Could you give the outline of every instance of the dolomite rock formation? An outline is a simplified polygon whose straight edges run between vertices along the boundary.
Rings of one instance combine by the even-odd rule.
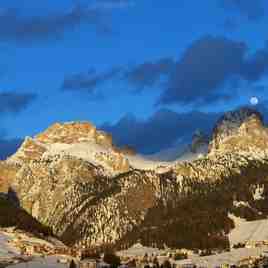
[[[250,132],[259,131],[257,130],[263,129],[263,119],[261,114],[255,110],[245,107],[243,108],[225,113],[218,121],[214,127],[212,139],[209,148],[210,152],[211,151],[219,149],[220,145],[222,144],[232,136],[236,136],[240,134],[248,134],[247,131]],[[242,124],[244,127],[241,128]]]
[[[159,173],[152,169],[144,170],[133,168],[124,153],[113,145],[110,136],[98,131],[91,125],[86,123],[56,124],[33,139],[27,139],[15,155],[1,163],[0,178],[5,181],[6,187],[10,186],[14,189],[23,208],[41,222],[50,227],[66,243],[70,245],[84,244],[89,247],[111,244],[119,248],[130,246],[139,240],[145,245],[151,245],[196,248],[228,247],[227,233],[234,227],[234,223],[228,215],[232,214],[247,219],[265,218],[268,214],[268,177],[267,130],[263,125],[261,117],[255,112],[247,111],[243,109],[227,115],[220,120],[215,128],[209,154],[197,160],[190,162],[176,163],[167,167],[164,172]]]
[[[33,138],[27,137],[17,152],[9,158],[9,163],[23,163],[35,160],[45,159],[54,156],[71,155],[92,162],[96,165],[105,166],[108,173],[125,172],[129,170],[129,164],[127,159],[118,147],[117,149],[113,144],[111,135],[97,129],[91,123],[85,122],[70,122],[62,124],[57,123],[48,128],[47,130]]]

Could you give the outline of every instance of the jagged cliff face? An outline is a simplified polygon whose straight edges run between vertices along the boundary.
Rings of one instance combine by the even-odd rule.
[[[5,181],[6,186],[11,186],[17,193],[21,206],[44,224],[50,226],[63,241],[69,244],[77,244],[84,243],[88,246],[93,246],[111,243],[118,247],[130,246],[139,240],[144,244],[153,244],[192,248],[221,247],[229,246],[226,235],[234,225],[232,220],[228,217],[229,213],[248,219],[256,219],[268,216],[268,178],[267,129],[263,126],[261,117],[244,110],[230,114],[220,121],[214,131],[209,154],[195,161],[186,163],[177,163],[169,166],[162,172],[135,169],[129,164],[123,152],[113,146],[110,138],[105,139],[105,133],[97,131],[93,126],[73,123],[54,126],[33,139],[27,139],[16,154],[1,164],[0,178]],[[235,117],[240,114],[249,114],[234,125]],[[95,152],[104,154],[104,158],[95,157]]]
[[[256,131],[266,132],[266,130],[264,131],[263,123],[263,119],[260,113],[252,109],[246,108],[241,108],[241,109],[225,113],[218,121],[214,127],[212,139],[209,147],[209,151],[220,149],[220,146],[228,144],[232,145],[237,141],[239,137],[243,136],[242,142],[237,145],[237,149],[241,150],[245,149],[242,143],[243,141],[246,146],[246,143],[249,147],[253,141],[251,138],[258,135],[258,139],[261,138],[263,133],[253,133]],[[234,136],[235,138],[234,142],[230,141]],[[264,144],[260,144],[261,147]],[[249,136],[247,140],[247,135]]]
[[[24,163],[36,160],[47,159],[54,156],[71,155],[91,162],[98,166],[104,166],[106,171],[110,174],[115,173],[125,172],[129,170],[129,164],[127,159],[124,155],[123,151],[113,145],[112,136],[102,131],[97,130],[92,124],[85,122],[72,122],[70,123],[61,124],[57,123],[47,129],[47,130],[33,138],[27,137],[18,151],[8,159],[10,163]]]
[[[250,152],[250,151],[254,152],[255,149],[264,150],[268,148],[268,129],[264,127],[262,122],[260,118],[254,115],[249,117],[246,121],[242,123],[238,129],[236,130],[235,134],[226,136],[217,146],[214,150],[225,151],[246,151]]]

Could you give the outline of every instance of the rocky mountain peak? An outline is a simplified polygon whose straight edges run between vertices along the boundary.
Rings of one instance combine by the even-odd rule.
[[[267,205],[268,179],[268,131],[263,125],[262,117],[255,110],[243,109],[225,114],[218,122],[214,130],[211,153],[192,159],[196,155],[203,153],[199,149],[193,154],[187,146],[187,155],[183,160],[167,162],[150,161],[145,163],[145,159],[128,149],[124,153],[113,145],[111,136],[97,129],[89,123],[76,123],[56,124],[34,138],[26,138],[18,152],[6,161],[0,162],[0,190],[7,191],[10,187],[15,191],[21,207],[43,224],[51,228],[56,235],[68,245],[95,247],[111,244],[117,248],[128,247],[140,241],[145,245],[157,244],[162,248],[163,244],[176,248],[214,248],[219,246],[228,247],[228,242],[225,235],[235,226],[228,214],[251,220],[263,218],[267,219],[268,211]],[[205,144],[206,137],[198,130],[193,137],[192,149],[196,149]],[[178,229],[183,236],[177,236]]]
[[[60,143],[69,144],[78,143],[82,141],[90,141],[96,138],[97,131],[95,126],[92,124],[88,122],[69,122],[65,123],[56,123],[51,126],[43,132],[39,134],[35,137],[35,140],[46,144]]]
[[[9,161],[18,163],[22,163],[32,161],[37,161],[46,159],[54,159],[54,156],[69,156],[82,159],[90,162],[98,166],[99,165],[110,172],[115,172],[127,171],[129,168],[128,160],[124,156],[125,151],[113,145],[113,140],[111,135],[101,130],[99,130],[92,124],[88,122],[69,122],[65,123],[55,123],[43,132],[32,138],[30,137],[26,137],[23,143],[17,152],[9,158]]]
[[[89,122],[85,122],[81,121],[82,122],[76,122],[56,123],[51,126],[46,130],[35,137],[35,141],[47,144],[61,143],[62,144],[74,144],[84,142],[93,142],[100,145],[108,147],[113,147],[113,140],[111,135],[101,130],[98,130],[94,125]]]
[[[239,137],[243,136],[248,138],[252,135],[257,135],[259,131],[265,131],[261,134],[265,134],[266,130],[264,127],[263,118],[261,114],[257,111],[251,108],[244,107],[239,109],[225,113],[217,122],[213,130],[212,139],[210,143],[209,150],[210,152],[216,150],[220,148],[222,144],[226,144],[227,141],[232,137]],[[261,136],[263,135],[258,135]]]

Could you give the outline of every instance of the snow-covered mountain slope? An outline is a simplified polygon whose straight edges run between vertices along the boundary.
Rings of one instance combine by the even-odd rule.
[[[12,163],[20,163],[24,161],[32,161],[40,159],[47,161],[56,157],[60,158],[63,157],[70,156],[82,159],[102,168],[105,174],[114,176],[121,173],[126,172],[132,169],[138,169],[151,170],[159,167],[172,165],[174,162],[162,161],[137,154],[127,149],[117,147],[113,144],[111,136],[101,131],[96,130],[91,124],[83,122],[59,124],[54,125],[42,133],[33,138],[27,137],[21,147],[14,155],[9,158],[7,162]]]
[[[267,200],[268,184],[268,133],[259,117],[249,114],[239,126],[235,125],[235,131],[230,131],[222,138],[222,131],[213,133],[217,146],[211,148],[209,154],[190,162],[170,162],[149,160],[140,155],[125,151],[114,146],[109,135],[99,131],[87,123],[79,123],[56,124],[36,137],[27,139],[17,153],[8,160],[1,163],[0,178],[4,178],[14,189],[22,207],[41,222],[49,226],[64,241],[70,245],[101,246],[110,242],[116,247],[125,247],[135,243],[140,239],[145,246],[156,242],[161,246],[166,245],[174,247],[200,248],[205,247],[228,247],[227,233],[235,226],[229,214],[249,220],[264,219],[268,214]],[[206,144],[197,137],[190,148],[192,154],[196,154]],[[225,126],[229,120],[233,121],[241,111],[236,111],[223,122]],[[220,123],[217,129],[222,129]],[[179,237],[177,230],[181,230]]]
[[[188,142],[188,140],[179,139],[179,141],[175,143],[172,147],[159,152],[149,156],[147,157],[149,158],[156,161],[163,161],[170,162],[174,161],[178,162],[187,161],[192,161],[204,156],[207,154],[208,150],[209,141],[207,136],[202,133],[201,131],[197,130],[193,135],[191,142]]]
[[[0,259],[3,258],[11,258],[20,256],[20,252],[18,248],[15,248],[13,245],[12,247],[8,241],[9,241],[11,237],[7,234],[7,233],[0,230]]]
[[[193,152],[192,150],[191,152],[191,147],[188,145],[184,145],[183,147],[179,146],[175,146],[170,148],[148,156],[144,156],[144,158],[147,158],[157,162],[157,161],[169,163],[170,162],[178,162],[189,161],[193,161],[197,159],[206,155],[208,151],[208,144],[206,145],[200,146],[197,151]]]
[[[186,161],[192,161],[207,154],[207,148],[208,144],[207,139],[201,132],[196,132],[193,137],[191,145],[178,144],[173,148],[163,151],[153,155],[140,155],[128,149],[123,148],[119,148],[113,144],[112,136],[102,131],[97,130],[91,123],[83,122],[71,122],[62,124],[56,123],[43,132],[33,138],[27,137],[17,152],[7,160],[10,163],[20,163],[24,161],[32,161],[40,159],[47,161],[55,158],[60,158],[68,156],[79,158],[89,162],[94,165],[102,168],[104,174],[111,176],[126,172],[133,169],[152,170],[163,170],[163,166],[167,168],[173,165],[177,162]]]
[[[125,156],[126,152],[113,145],[112,137],[108,134],[98,130],[92,124],[85,122],[69,122],[71,123],[58,124],[60,123],[55,124],[42,133],[33,138],[27,137],[18,151],[8,159],[8,162],[15,163],[20,163],[24,161],[32,161],[41,159],[48,160],[56,156],[60,157],[69,156],[73,156],[88,161],[94,165],[102,167],[107,174],[115,174],[128,171],[130,167],[127,159]]]
[[[59,259],[64,259],[67,261],[72,257],[67,255],[59,257],[59,256],[51,254],[56,248],[65,247],[61,242],[55,239],[51,242],[38,238],[31,234],[20,230],[16,230],[13,228],[0,229],[0,266],[8,267],[10,266],[20,268],[28,267],[31,268],[63,268],[67,266],[59,262]],[[39,248],[38,252],[35,251],[34,248]]]
[[[160,161],[169,162],[174,161],[180,158],[184,153],[189,151],[189,143],[188,141],[184,141],[180,140],[174,144],[170,147],[166,149],[160,151],[153,154],[147,155],[145,157],[154,161]]]
[[[251,244],[249,243],[254,243],[264,241],[268,241],[268,219],[263,219],[265,220],[247,221],[242,221],[230,232],[229,237],[231,245],[235,245],[239,243],[245,244],[246,243]]]

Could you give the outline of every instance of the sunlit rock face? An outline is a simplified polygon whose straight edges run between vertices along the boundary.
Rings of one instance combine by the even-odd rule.
[[[5,162],[0,161],[0,193],[7,193],[12,181],[16,176],[17,173],[20,168],[20,166],[14,164],[10,164]]]
[[[76,123],[56,124],[36,137],[27,139],[15,155],[0,164],[0,182],[3,188],[11,187],[16,193],[22,207],[42,223],[48,226],[65,242],[71,245],[84,244],[89,247],[98,246],[110,243],[119,248],[130,246],[140,240],[145,245],[151,245],[194,248],[228,247],[227,235],[234,226],[233,220],[229,218],[230,214],[250,220],[264,218],[268,215],[268,175],[267,130],[263,125],[261,117],[257,112],[242,110],[224,116],[218,123],[214,131],[209,154],[191,162],[180,162],[170,164],[160,172],[153,168],[144,169],[132,168],[127,156],[136,154],[130,150],[121,150],[113,145],[111,136],[98,130],[89,123]],[[200,135],[196,135],[194,144],[199,145],[204,142]]]
[[[237,150],[235,149],[243,150],[253,145],[262,148],[263,146],[267,146],[267,142],[264,142],[267,136],[267,130],[268,129],[264,128],[263,119],[262,115],[254,109],[246,108],[240,108],[240,109],[226,113],[219,119],[214,128],[211,143],[210,141],[209,151],[212,151],[220,149],[224,149]],[[255,137],[258,140],[254,140]]]
[[[71,144],[78,143],[82,141],[88,141],[95,140],[97,135],[97,131],[95,126],[88,122],[69,122],[71,123],[67,123],[63,124],[57,123],[48,128],[47,130],[36,136],[36,141],[43,143],[49,144],[58,143]]]
[[[9,158],[9,162],[22,163],[34,160],[47,159],[56,155],[63,156],[74,156],[91,162],[97,165],[104,166],[107,172],[112,173],[117,173],[129,171],[129,164],[123,153],[120,149],[113,145],[112,136],[102,131],[97,130],[91,123],[85,122],[71,122],[62,124],[56,123],[43,132],[33,138],[27,137],[17,152]]]

